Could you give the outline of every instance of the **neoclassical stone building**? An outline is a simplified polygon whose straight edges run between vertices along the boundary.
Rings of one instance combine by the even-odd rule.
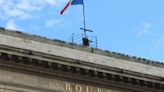
[[[162,63],[141,58],[134,57],[114,52],[106,51],[94,48],[81,46],[74,44],[65,42],[58,40],[53,40],[38,36],[24,33],[17,31],[7,30],[1,27],[0,32],[0,92],[164,92],[164,64]]]

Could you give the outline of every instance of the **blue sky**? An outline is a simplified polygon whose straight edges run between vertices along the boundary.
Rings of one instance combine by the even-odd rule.
[[[164,11],[163,13],[164,5],[164,0],[85,0],[86,20],[87,28],[94,30],[94,33],[90,33],[87,35],[96,35],[98,38],[98,44],[99,48],[103,49],[122,53],[154,60],[160,61],[164,61]],[[82,32],[79,28],[83,26],[82,9],[81,5],[72,6],[68,8],[66,12],[62,15],[60,15],[60,12],[69,0],[0,0],[0,26],[10,29],[14,29],[29,33],[47,37],[53,39],[58,39],[67,41],[71,34],[74,33],[78,34]]]

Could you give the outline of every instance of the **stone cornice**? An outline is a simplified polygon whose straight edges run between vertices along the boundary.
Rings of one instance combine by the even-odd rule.
[[[52,63],[56,63],[58,64],[71,66],[79,68],[81,68],[85,69],[89,71],[90,70],[94,71],[98,73],[98,72],[107,73],[111,73],[115,75],[117,75],[129,77],[141,79],[149,81],[147,80],[150,80],[151,81],[164,83],[164,81],[161,80],[164,80],[164,78],[163,77],[159,77],[145,74],[135,72],[128,70],[119,69],[106,66],[99,65],[94,63],[88,63],[84,61],[75,60],[73,59],[67,58],[51,55],[46,54],[38,52],[31,51],[17,48],[9,47],[0,45],[0,52],[2,56],[2,53],[5,53],[9,55],[8,58],[13,57],[10,55],[18,56],[21,60],[23,57],[27,57],[29,61],[33,59],[40,61],[44,61],[49,63],[51,65]]]
[[[161,81],[162,81],[162,78],[141,74],[137,74],[137,76],[134,72],[133,75],[130,71],[126,72],[120,71],[117,69],[111,69],[107,70],[109,72],[101,71],[101,67],[104,71],[105,70],[100,65],[100,67],[96,65],[90,64],[84,64],[80,61],[75,62],[77,63],[71,63],[72,59],[65,58],[52,56],[43,54],[44,53],[39,53],[21,49],[3,46],[0,46],[0,67],[3,69],[21,71],[30,73],[34,73],[48,76],[49,77],[54,77],[56,78],[69,80],[83,82],[81,83],[97,84],[105,86],[110,86],[114,88],[115,89],[119,88],[117,89],[132,90],[128,92],[130,92],[134,91],[135,92],[162,92],[159,90],[164,90],[164,85]],[[56,62],[50,62],[49,59],[50,59]],[[92,67],[96,67],[96,70],[93,69]],[[85,67],[80,67],[78,66],[82,66],[85,65]],[[89,68],[86,66],[93,66]],[[135,86],[129,86],[133,84]],[[142,75],[143,76],[138,76],[138,75]],[[124,85],[126,86],[121,86]]]
[[[164,64],[157,61],[147,60],[149,59],[140,58],[133,56],[131,56],[115,52],[101,50],[101,49],[86,47],[81,46],[76,44],[71,43],[67,43],[63,41],[57,40],[53,40],[45,38],[47,37],[42,37],[35,35],[31,35],[26,33],[18,32],[20,31],[9,30],[2,28],[0,28],[0,34],[4,34],[18,37],[30,40],[33,40],[45,43],[52,44],[64,47],[75,49],[83,51],[92,53],[97,54],[98,54],[102,55],[116,58],[129,61],[132,62],[130,61],[141,63],[148,65],[159,67],[160,67],[164,68]]]

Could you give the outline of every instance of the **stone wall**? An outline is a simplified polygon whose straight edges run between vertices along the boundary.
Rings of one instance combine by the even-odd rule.
[[[111,90],[109,87],[108,89],[104,88],[97,87],[95,86],[85,85],[77,83],[70,82],[58,80],[50,78],[43,77],[26,74],[15,72],[8,71],[4,70],[0,70],[0,92],[120,92],[122,91]]]
[[[139,58],[133,57],[126,55],[102,50],[94,48],[80,46],[75,44],[69,43],[64,42],[56,40],[52,40],[45,38],[37,36],[27,34],[15,31],[7,31],[3,29],[0,29],[0,88],[0,92],[163,92],[164,88],[164,65],[161,63]],[[155,62],[151,64],[150,62]]]
[[[1,39],[0,40],[0,44],[12,47],[24,49],[34,51],[51,55],[64,57],[67,58],[78,60],[83,62],[95,64],[103,66],[109,67],[126,70],[135,72],[145,74],[161,77],[164,77],[164,68],[157,67],[148,65],[146,64],[135,62],[131,62],[126,60],[120,59],[115,58],[102,55],[91,53],[90,53],[83,51],[78,50],[69,48],[59,46],[46,43],[43,43],[38,41],[30,40],[18,37],[10,36],[11,35],[0,34]]]

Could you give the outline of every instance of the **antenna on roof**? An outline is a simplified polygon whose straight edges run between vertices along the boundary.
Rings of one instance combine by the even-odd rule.
[[[84,28],[80,28],[82,31],[83,29],[84,35],[83,39],[82,37],[83,45],[84,46],[90,46],[89,42],[90,43],[89,37],[88,39],[87,34],[86,32],[88,31],[89,32],[94,32],[92,30],[86,29],[86,25],[85,14],[85,4],[84,0],[83,1],[83,18]]]
[[[93,41],[90,41],[88,37],[86,32],[89,31],[87,32],[92,32],[94,31],[84,28],[79,28],[84,31],[84,37],[82,38],[83,44],[83,46],[90,46],[90,44],[89,43]]]
[[[87,37],[87,32],[93,32],[93,31],[86,28],[86,24],[85,13],[85,4],[84,0],[78,0],[80,1],[76,0],[78,1],[75,3],[80,4],[84,5],[83,6],[83,28],[79,28],[82,30],[83,30],[83,32],[82,36],[80,40],[80,43],[82,40],[82,45],[85,46],[90,46],[98,48],[96,47],[98,47],[97,43],[98,45],[97,41],[97,37],[93,36],[92,37],[88,36]],[[79,36],[80,35],[75,35],[74,33],[70,36],[72,37],[71,41],[72,39],[72,43],[76,43],[76,39],[78,44],[79,40],[79,39],[81,35]]]
[[[66,40],[69,41],[74,44],[78,44],[88,47],[88,46],[96,48],[98,48],[98,44],[97,37],[96,36],[92,36],[84,35],[84,33],[77,34],[73,33],[72,32],[71,36]],[[84,30],[87,32],[87,31],[90,32],[94,32],[91,30],[86,30],[88,31]],[[82,30],[83,30],[83,28],[79,28]]]

